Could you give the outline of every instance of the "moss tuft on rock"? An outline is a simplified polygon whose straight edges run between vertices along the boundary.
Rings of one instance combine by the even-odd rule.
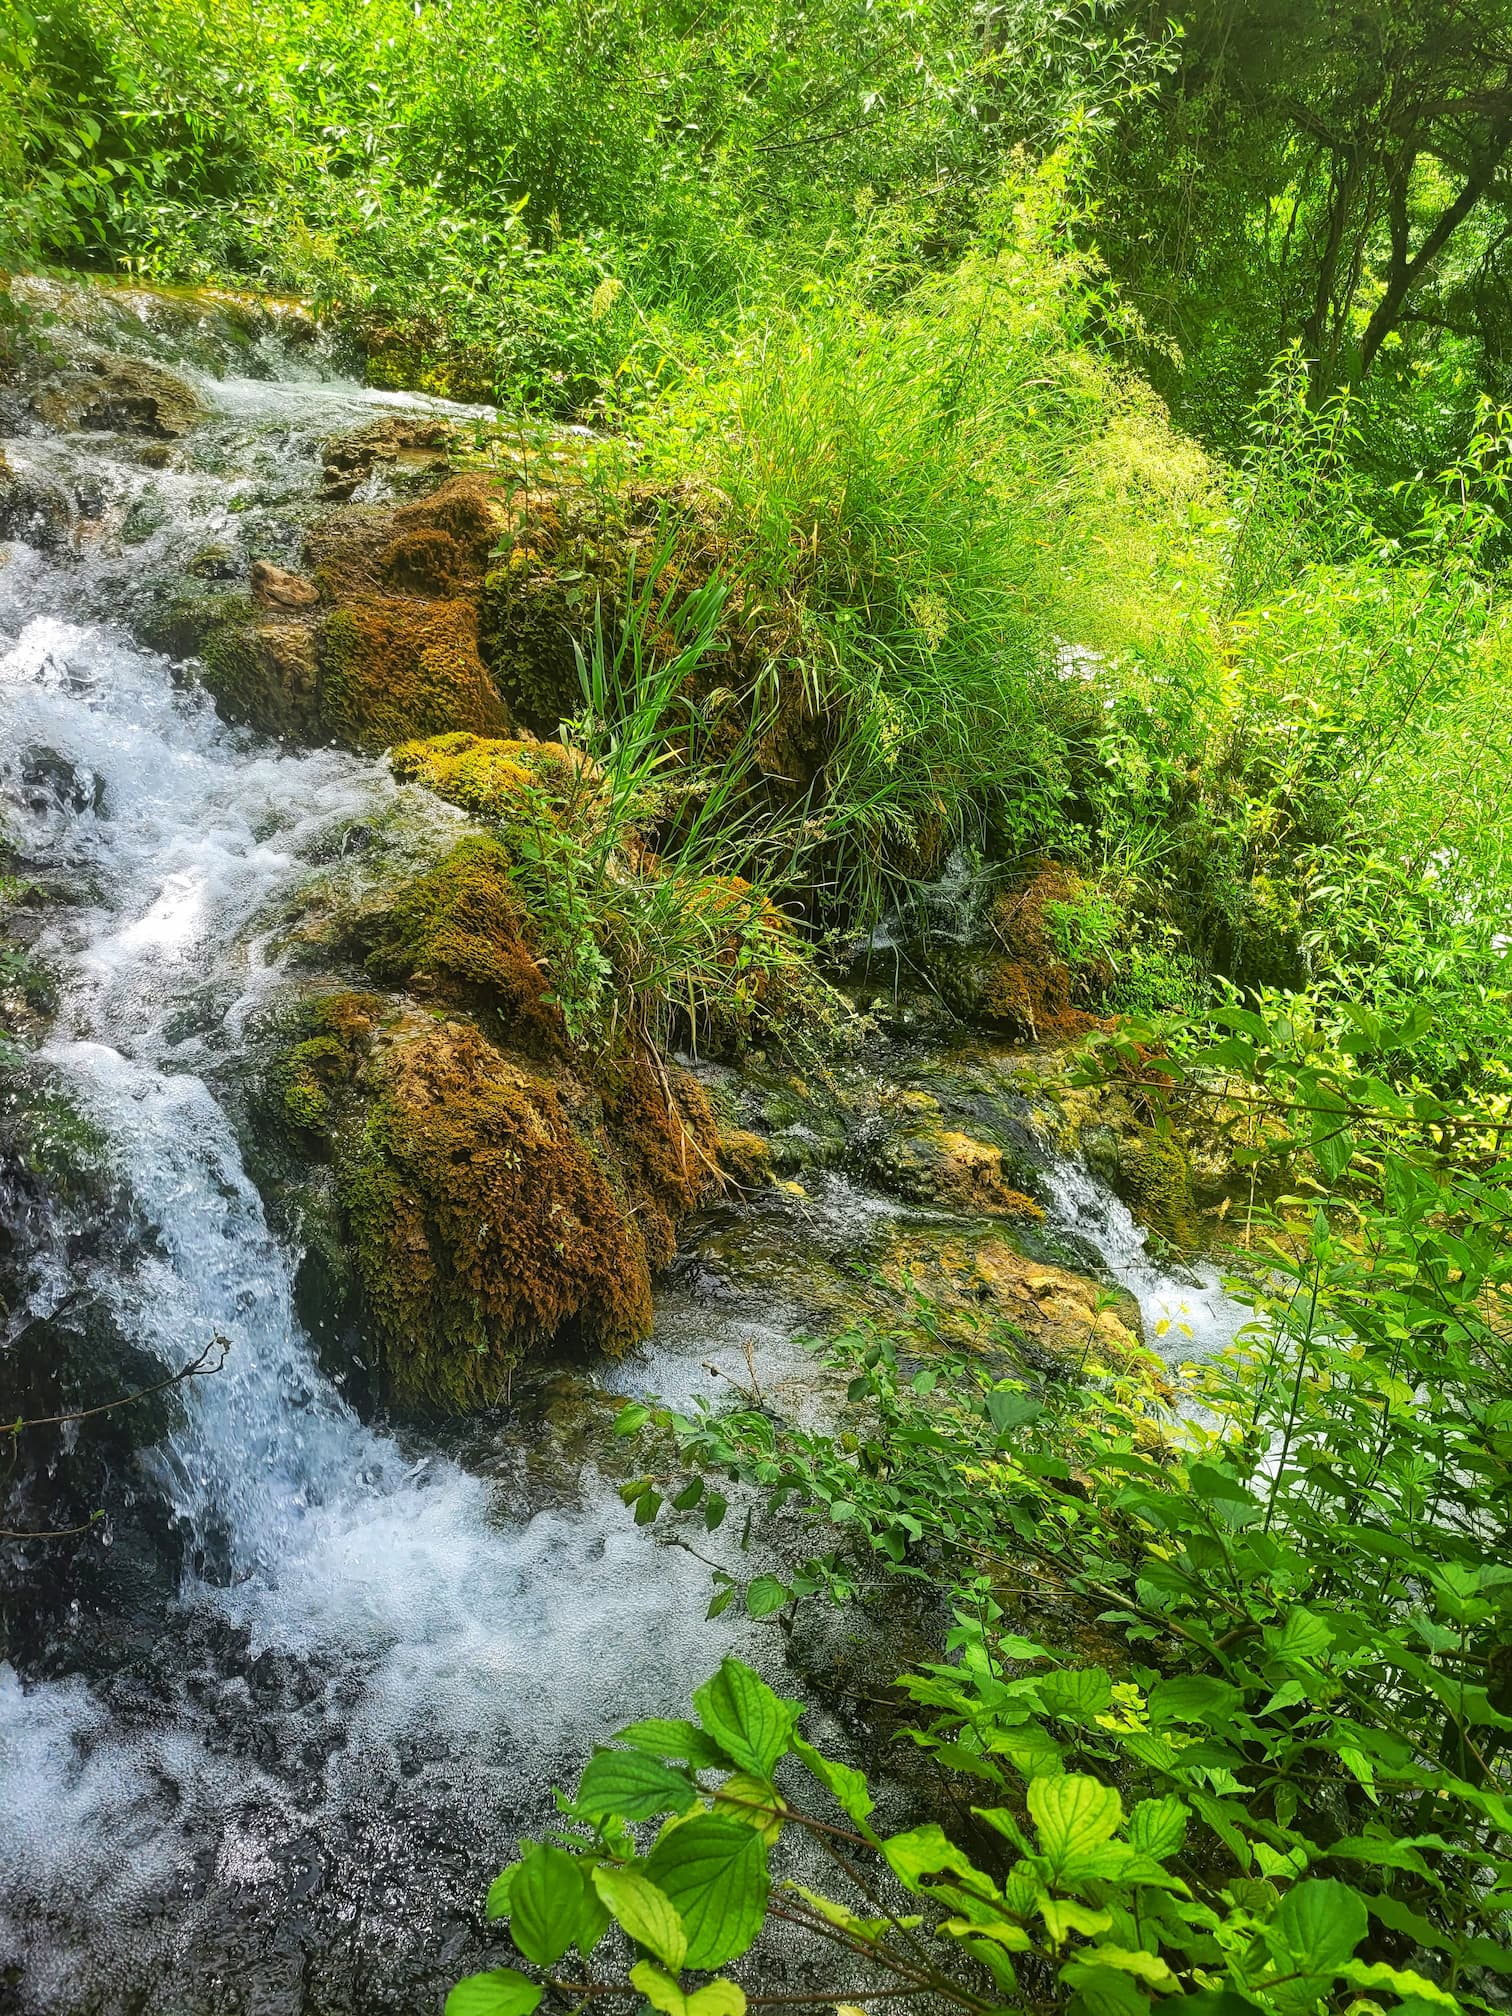
[[[566,1334],[582,1344],[617,1352],[651,1328],[651,1268],[668,1258],[659,1227],[648,1240],[643,1219],[629,1208],[623,1177],[575,1124],[566,1089],[515,1061],[466,1024],[413,1019],[376,1057],[368,1075],[373,1097],[360,1141],[338,1172],[339,1193],[350,1229],[372,1337],[383,1353],[386,1392],[399,1404],[452,1411],[498,1402],[521,1355]]]
[[[547,983],[525,937],[526,915],[512,880],[510,855],[497,838],[471,833],[437,864],[357,922],[367,970],[375,979],[477,1011],[497,1033],[550,1040],[560,1026],[546,999]]]
[[[484,734],[506,733],[511,721],[479,657],[476,609],[466,598],[434,601],[372,597],[350,602],[326,618],[320,644],[320,718],[325,731],[349,746],[373,752],[416,736],[461,729]]]

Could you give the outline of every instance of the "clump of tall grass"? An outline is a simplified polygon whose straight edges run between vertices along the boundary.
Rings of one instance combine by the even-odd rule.
[[[1065,808],[1075,786],[1066,742],[1085,726],[1086,695],[1062,677],[1058,650],[1078,525],[1068,509],[1076,473],[1118,402],[1114,380],[1085,344],[1097,275],[1072,246],[1065,162],[1056,161],[999,192],[975,247],[950,275],[911,279],[881,256],[885,219],[857,259],[773,319],[709,381],[677,389],[649,431],[649,456],[670,471],[694,464],[726,500],[732,566],[749,586],[747,609],[764,654],[764,695],[779,718],[813,723],[810,816],[835,907],[862,920],[877,913],[910,875],[933,872],[958,842],[985,840],[1009,856],[1069,842]]]

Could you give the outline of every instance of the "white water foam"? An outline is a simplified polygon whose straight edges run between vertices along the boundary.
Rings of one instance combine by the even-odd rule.
[[[730,1643],[734,1624],[704,1622],[708,1567],[635,1529],[611,1486],[586,1477],[572,1502],[533,1513],[440,1454],[416,1461],[361,1422],[317,1364],[292,1310],[290,1259],[270,1233],[228,1120],[204,1076],[282,976],[264,957],[262,920],[297,887],[345,822],[403,816],[438,848],[457,815],[395,782],[384,765],[330,751],[287,755],[221,724],[202,694],[96,614],[130,554],[88,551],[49,557],[17,544],[0,558],[0,619],[14,640],[0,656],[0,779],[19,844],[79,890],[37,947],[64,981],[56,1032],[40,1058],[107,1138],[111,1160],[157,1237],[130,1267],[102,1252],[93,1285],[130,1335],[170,1368],[188,1364],[219,1337],[231,1347],[224,1369],[186,1388],[184,1417],[159,1450],[159,1481],[196,1541],[219,1544],[222,1571],[184,1589],[184,1608],[244,1634],[251,1662],[267,1650],[339,1678],[298,1717],[271,1721],[284,1745],[315,1745],[317,1800],[330,1800],[386,1746],[433,1743],[483,1770],[481,1798],[501,1801],[512,1784],[528,1805],[597,1739],[636,1712],[674,1712]],[[10,1898],[0,1940],[29,1959],[37,2007],[71,2007],[94,1961],[36,1932],[47,1913],[67,1911],[75,1937],[105,1942],[112,1911],[181,1886],[208,1838],[244,1877],[264,1866],[267,1842],[310,1820],[245,1758],[228,1754],[225,1730],[250,1711],[238,1672],[212,1674],[170,1712],[122,1726],[80,1680],[28,1686],[0,1667],[0,1857]],[[293,410],[300,427],[270,448],[285,479],[314,473],[320,436],[383,403],[346,386],[206,386],[231,419],[220,435],[232,455],[248,422]],[[160,562],[224,527],[227,483],[191,472],[145,473],[97,441],[80,447],[81,464],[117,501],[151,489],[167,515],[149,554]],[[66,474],[68,445],[27,439],[20,451]],[[250,1799],[264,1819],[248,1836],[237,1816]]]
[[[1146,1344],[1173,1366],[1211,1358],[1232,1344],[1245,1325],[1253,1320],[1251,1311],[1226,1290],[1219,1270],[1206,1260],[1193,1263],[1179,1275],[1157,1265],[1148,1252],[1148,1235],[1122,1201],[1079,1163],[1057,1162],[1044,1172],[1044,1182],[1057,1218],[1096,1249],[1112,1278],[1138,1301]]]

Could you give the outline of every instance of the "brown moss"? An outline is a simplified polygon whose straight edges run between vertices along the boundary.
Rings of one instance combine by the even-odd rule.
[[[1042,861],[1026,885],[998,893],[989,909],[987,945],[958,950],[953,948],[936,956],[936,976],[949,1003],[967,1019],[1003,1029],[1020,1039],[1038,1043],[1063,1043],[1098,1027],[1097,1019],[1077,1002],[1106,975],[1095,965],[1074,969],[1060,953],[1047,913],[1052,905],[1073,905],[1086,894],[1082,879],[1062,864]]]
[[[379,565],[385,585],[402,595],[441,597],[452,593],[466,578],[466,558],[457,541],[446,531],[420,528],[407,533],[392,542],[380,556]]]
[[[643,1055],[604,1067],[602,1090],[606,1126],[618,1154],[652,1268],[665,1268],[675,1253],[677,1223],[718,1184],[718,1130],[706,1095],[696,1079],[674,1067],[662,1073]]]
[[[377,750],[414,737],[460,729],[483,734],[507,734],[511,720],[479,657],[476,609],[463,598],[435,601],[370,597],[351,602],[326,619],[321,646],[321,717],[327,730],[356,749]]]
[[[647,1242],[636,1220],[623,1209],[600,1162],[574,1130],[556,1085],[516,1064],[469,1026],[425,1024],[384,1053],[376,1068],[377,1094],[361,1148],[339,1179],[372,1328],[384,1353],[387,1389],[399,1403],[454,1410],[497,1402],[520,1355],[570,1329],[580,1340],[614,1352],[648,1332],[652,1318]]]
[[[527,943],[525,913],[510,876],[510,855],[498,840],[477,834],[466,837],[432,870],[406,886],[382,907],[358,920],[355,931],[373,977],[481,1010],[495,1029],[554,1036],[560,1026],[555,1013],[545,1002],[547,983]]]

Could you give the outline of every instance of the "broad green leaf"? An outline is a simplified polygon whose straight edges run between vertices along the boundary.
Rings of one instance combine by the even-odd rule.
[[[732,1768],[732,1762],[709,1735],[690,1720],[651,1718],[633,1724],[617,1732],[614,1740],[656,1757],[685,1759],[695,1770]]]
[[[1089,1937],[1110,1929],[1113,1922],[1110,1912],[1084,1905],[1073,1900],[1046,1897],[1040,1901],[1038,1909],[1052,1940],[1059,1946],[1073,1931]]]
[[[592,1870],[592,1884],[606,1907],[630,1938],[675,1970],[686,1964],[688,1940],[680,1915],[671,1900],[639,1867],[599,1865]]]
[[[1331,1859],[1344,1859],[1372,1866],[1404,1869],[1421,1876],[1438,1885],[1439,1880],[1421,1855],[1410,1845],[1385,1837],[1364,1837],[1356,1836],[1335,1842],[1321,1853]]]
[[[663,1834],[644,1865],[647,1878],[672,1902],[686,1931],[685,1964],[701,1969],[716,1968],[746,1952],[762,1926],[769,1888],[764,1842],[758,1831],[720,1816],[708,1814],[695,1816]]]
[[[744,1992],[737,1983],[726,1980],[713,1981],[689,1994],[673,1979],[649,1962],[641,1961],[630,1970],[630,1979],[653,2007],[668,2016],[745,2016],[747,2004]]]
[[[693,1698],[703,1726],[737,1766],[764,1778],[769,1777],[776,1762],[787,1751],[801,1705],[781,1700],[752,1669],[733,1658],[725,1658],[717,1674],[695,1692]]]
[[[1282,1628],[1268,1627],[1263,1634],[1266,1644],[1273,1656],[1287,1663],[1301,1661],[1312,1663],[1325,1655],[1333,1641],[1333,1629],[1327,1620],[1300,1607],[1287,1612]]]
[[[875,1807],[864,1774],[858,1770],[826,1758],[795,1731],[791,1748],[809,1772],[828,1790],[844,1812],[860,1826],[864,1826]]]
[[[1162,2016],[1256,2016],[1257,2004],[1230,1987],[1197,1991],[1162,2005]]]
[[[1351,1958],[1340,1970],[1345,1978],[1358,1988],[1385,1988],[1403,1998],[1412,1997],[1456,2011],[1462,2006],[1456,1997],[1437,1983],[1415,1971],[1397,1969],[1385,1963],[1368,1963]]]
[[[755,1619],[763,1618],[780,1610],[792,1599],[792,1591],[788,1585],[775,1576],[767,1574],[755,1578],[748,1586],[746,1592],[746,1606],[748,1614]]]
[[[948,1872],[973,1882],[988,1892],[993,1886],[934,1822],[885,1840],[882,1845],[883,1854],[894,1873],[907,1888],[916,1892],[923,1890],[922,1877]]]
[[[627,1437],[639,1431],[650,1420],[651,1410],[640,1402],[628,1401],[617,1412],[613,1426],[614,1436]]]
[[[509,1896],[510,1936],[525,1958],[542,1965],[554,1964],[575,1943],[583,1908],[583,1866],[575,1857],[560,1848],[540,1843],[529,1843],[513,1873]]]
[[[1075,1991],[1070,2007],[1070,2016],[1148,2016],[1150,2001],[1129,1976],[1115,1969],[1086,1965],[1078,1957],[1061,1968],[1059,1978],[1063,1985]]]
[[[1038,1831],[1041,1847],[1056,1871],[1064,1872],[1073,1860],[1110,1841],[1122,1820],[1122,1803],[1117,1790],[1080,1773],[1031,1779],[1026,1792],[1027,1806]]]
[[[1074,1668],[1053,1671],[1037,1676],[1036,1687],[1047,1713],[1079,1721],[1089,1721],[1108,1707],[1112,1699],[1112,1682],[1107,1672],[1099,1668]]]
[[[1265,1933],[1266,1943],[1278,1964],[1303,1975],[1331,1977],[1339,1972],[1352,1955],[1368,1929],[1366,1906],[1359,1893],[1336,1879],[1321,1878],[1298,1883],[1285,1893]]]
[[[744,1773],[736,1773],[721,1784],[714,1796],[714,1810],[737,1823],[755,1828],[769,1847],[775,1845],[782,1833],[784,1804],[775,1786],[769,1782]]]
[[[1185,1837],[1189,1810],[1175,1794],[1141,1801],[1131,1810],[1126,1837],[1134,1848],[1158,1861],[1180,1849]]]
[[[954,1938],[985,1937],[1011,1951],[1030,1951],[1032,1943],[1022,1927],[1006,1919],[984,1922],[962,1918],[950,1918],[942,1922],[938,1929]]]
[[[1180,1982],[1166,1961],[1154,1952],[1100,1943],[1078,1951],[1077,1962],[1106,1966],[1131,1975],[1163,1993],[1173,1992]]]
[[[697,1802],[698,1794],[689,1777],[637,1748],[597,1751],[583,1771],[574,1804],[588,1819],[599,1820],[612,1815],[630,1821],[644,1821],[666,1812],[685,1813]]]
[[[490,1885],[485,1902],[485,1914],[491,1920],[502,1918],[509,1913],[509,1899],[513,1878],[519,1865],[514,1864],[498,1874]]]
[[[457,1983],[448,1994],[445,2005],[445,2016],[531,2016],[543,1997],[544,1989],[514,1969],[503,1968],[476,1974]]]
[[[1187,1675],[1161,1681],[1150,1691],[1149,1712],[1152,1723],[1157,1725],[1168,1722],[1191,1723],[1220,1723],[1228,1717],[1241,1700],[1239,1689],[1230,1683],[1209,1676]]]

